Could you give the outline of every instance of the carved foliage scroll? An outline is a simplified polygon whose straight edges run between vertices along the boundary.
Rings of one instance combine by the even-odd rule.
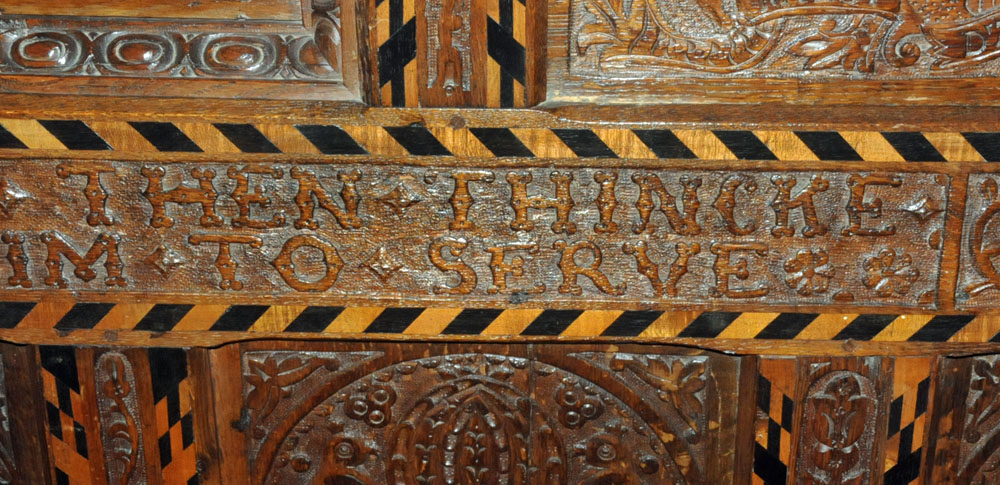
[[[990,2],[923,0],[875,0],[868,2],[825,0],[820,2],[743,0],[734,1],[710,0],[679,2],[663,0],[573,0],[570,4],[570,41],[571,72],[578,75],[627,79],[678,76],[786,77],[792,75],[813,78],[888,79],[996,75],[999,52],[996,24],[1000,19],[1000,5]]]
[[[247,352],[243,358],[247,428],[252,442],[254,474],[263,483],[455,483],[466,484],[521,483],[699,483],[712,477],[723,479],[732,467],[732,440],[724,438],[734,427],[734,406],[736,400],[722,401],[714,365],[727,369],[724,381],[734,383],[729,360],[716,356],[586,352],[536,360],[515,350],[457,352],[441,355],[411,350],[378,352]]]
[[[119,485],[146,484],[145,452],[143,448],[142,433],[139,423],[139,410],[134,369],[133,365],[127,356],[119,352],[106,352],[97,359],[95,371],[97,394],[97,404],[101,426],[101,435],[109,483]]]

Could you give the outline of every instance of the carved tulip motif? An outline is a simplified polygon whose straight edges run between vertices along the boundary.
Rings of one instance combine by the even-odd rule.
[[[866,460],[870,459],[870,443],[873,433],[874,417],[877,406],[871,381],[862,375],[848,371],[832,371],[814,382],[808,393],[806,418],[804,424],[808,436],[805,440],[808,456],[803,464],[805,472],[813,483],[830,484],[844,484],[863,483],[868,471]]]

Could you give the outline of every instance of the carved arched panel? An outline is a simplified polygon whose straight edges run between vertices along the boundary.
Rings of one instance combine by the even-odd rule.
[[[702,483],[711,479],[733,479],[737,359],[704,354],[631,353],[600,350],[575,352],[559,357],[528,346],[519,347],[528,352],[519,356],[508,347],[465,346],[457,349],[435,348],[421,353],[416,346],[378,345],[367,351],[249,351],[243,354],[244,400],[243,428],[249,435],[251,475],[261,483],[362,484],[501,484]],[[728,390],[722,392],[715,373],[718,365]]]

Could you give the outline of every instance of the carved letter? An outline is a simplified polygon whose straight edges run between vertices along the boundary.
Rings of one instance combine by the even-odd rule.
[[[964,33],[966,38],[965,47],[965,57],[975,57],[985,52],[987,45],[986,38],[981,33],[974,31],[967,31]]]
[[[683,216],[677,208],[675,197],[668,192],[658,176],[651,174],[634,174],[631,179],[640,185],[640,194],[635,205],[640,215],[640,222],[634,226],[633,230],[636,234],[640,234],[647,229],[650,217],[655,206],[653,194],[659,198],[661,211],[668,220],[671,227],[678,235],[700,235],[701,229],[697,222],[697,214],[700,204],[697,195],[697,189],[702,183],[701,179],[681,175],[680,182],[684,187],[682,196],[684,211]]]
[[[756,191],[757,187],[756,181],[753,177],[744,175],[731,175],[725,180],[715,201],[714,206],[721,216],[727,228],[732,234],[739,235],[746,235],[752,233],[757,227],[754,221],[749,221],[745,227],[740,227],[735,219],[734,210],[736,206],[736,191],[742,184],[747,194],[752,194]]]
[[[219,245],[218,255],[214,263],[222,278],[219,284],[219,288],[224,290],[228,289],[239,290],[243,288],[243,282],[236,279],[236,272],[239,265],[231,258],[231,244],[248,244],[254,248],[261,248],[264,242],[256,236],[231,235],[217,235],[195,234],[188,237],[190,244],[198,245],[205,243],[213,243]]]
[[[570,185],[574,176],[570,173],[552,172],[549,177],[555,184],[556,195],[554,199],[538,196],[528,197],[527,192],[527,184],[531,183],[533,176],[529,173],[517,173],[511,172],[505,177],[512,187],[511,204],[515,212],[515,219],[509,224],[514,231],[531,231],[534,227],[534,223],[527,218],[529,209],[555,209],[557,218],[551,227],[554,233],[574,234],[577,229],[576,224],[568,221],[571,210],[575,205],[570,193]]]
[[[626,287],[624,283],[614,286],[610,282],[608,278],[599,269],[602,262],[602,254],[598,246],[591,242],[586,240],[569,245],[564,240],[558,240],[553,244],[553,248],[562,251],[559,266],[562,273],[563,281],[558,290],[559,292],[577,295],[582,294],[582,287],[578,285],[578,276],[584,276],[590,279],[602,292],[614,295],[623,295]],[[576,262],[575,257],[578,252],[585,249],[591,251],[593,259],[587,267],[580,267]]]
[[[162,180],[166,171],[161,167],[155,167],[151,168],[143,167],[140,172],[148,179],[148,185],[144,194],[153,207],[153,214],[150,223],[153,228],[168,228],[173,226],[174,220],[166,215],[165,208],[165,203],[190,204],[201,204],[203,214],[200,219],[200,225],[207,227],[221,226],[223,220],[215,213],[215,204],[217,197],[213,182],[215,175],[214,170],[196,168],[191,171],[192,176],[199,181],[199,187],[190,187],[180,184],[172,190],[164,191]]]
[[[27,267],[29,259],[24,249],[25,236],[19,233],[5,232],[0,238],[4,244],[8,244],[8,249],[6,258],[11,266],[14,275],[8,278],[8,282],[9,286],[20,286],[24,288],[31,288],[33,284],[27,273]]]
[[[361,220],[358,215],[359,195],[355,184],[362,177],[358,170],[338,174],[338,178],[343,184],[340,194],[344,204],[343,209],[334,202],[318,180],[314,173],[296,166],[291,169],[291,176],[298,180],[299,188],[295,200],[301,214],[293,226],[298,229],[308,228],[314,230],[319,227],[318,223],[312,218],[316,204],[313,199],[314,194],[321,208],[328,211],[334,216],[341,227],[347,229],[356,229],[361,227]]]
[[[989,289],[994,289],[1000,286],[1000,273],[993,264],[992,259],[1000,253],[1000,247],[984,247],[984,241],[987,227],[1000,211],[1000,197],[997,182],[992,178],[986,178],[980,189],[985,200],[990,203],[981,216],[977,218],[969,241],[970,251],[974,258],[977,268],[982,275],[986,277],[988,281],[967,286],[966,291],[973,296]]]
[[[844,236],[860,235],[869,236],[895,235],[895,226],[891,224],[878,228],[862,228],[862,216],[869,213],[873,219],[881,217],[882,199],[874,198],[871,203],[865,203],[864,199],[866,187],[870,185],[881,185],[899,187],[903,181],[898,177],[879,176],[875,175],[864,177],[853,173],[847,180],[850,190],[851,196],[846,209],[850,226],[842,231]]]
[[[297,291],[305,291],[320,292],[329,289],[335,282],[344,264],[336,248],[324,240],[312,235],[297,235],[287,241],[278,255],[271,263],[286,283]],[[292,258],[293,253],[303,247],[311,247],[322,252],[326,270],[323,277],[315,281],[307,281],[299,278],[296,274]]]
[[[608,233],[612,234],[617,232],[618,228],[617,224],[613,220],[614,210],[617,205],[615,190],[616,183],[619,175],[615,172],[607,172],[599,171],[594,174],[594,181],[600,184],[601,189],[596,201],[600,217],[600,221],[593,226],[596,233]]]
[[[89,211],[86,217],[87,223],[92,226],[103,225],[112,225],[112,220],[106,213],[106,202],[108,195],[100,184],[100,173],[115,173],[113,168],[104,164],[94,164],[80,165],[63,163],[57,166],[57,175],[64,179],[74,175],[82,175],[87,177],[87,183],[84,189],[84,193],[89,203]]]
[[[47,258],[45,264],[49,273],[45,280],[46,285],[57,286],[61,288],[66,288],[67,282],[62,276],[62,270],[63,264],[60,256],[64,256],[75,267],[74,274],[79,278],[85,281],[90,281],[96,277],[96,272],[90,268],[102,255],[106,254],[105,267],[107,274],[105,281],[106,286],[126,286],[126,280],[122,275],[123,265],[118,253],[118,237],[105,234],[101,234],[83,257],[57,232],[53,231],[40,234],[40,240],[47,245]]]
[[[509,264],[505,261],[506,251],[526,251],[530,254],[537,254],[539,249],[537,244],[521,244],[515,243],[494,247],[485,248],[491,255],[490,265],[494,283],[486,290],[489,294],[518,292],[530,294],[539,294],[545,291],[546,286],[540,283],[531,288],[516,290],[509,290],[507,286],[507,275],[524,276],[524,258],[516,255]]]
[[[450,175],[455,181],[454,191],[449,201],[453,209],[454,217],[448,226],[452,230],[471,230],[475,228],[475,224],[468,220],[468,213],[475,201],[472,197],[469,191],[469,183],[474,181],[477,182],[492,183],[494,180],[494,176],[491,172],[485,171],[456,171]]]
[[[701,252],[700,244],[696,243],[687,244],[683,243],[678,243],[675,247],[678,257],[670,266],[666,287],[667,294],[670,296],[677,296],[677,284],[681,278],[688,272],[688,262],[691,257]]]
[[[662,296],[666,292],[669,296],[676,297],[678,293],[677,288],[677,283],[688,271],[688,263],[691,257],[700,252],[700,245],[696,243],[689,244],[679,243],[674,246],[678,256],[670,266],[666,286],[659,277],[659,265],[653,262],[648,255],[648,244],[643,240],[635,244],[623,243],[623,251],[629,255],[635,255],[638,271],[649,279],[654,291],[655,296]]]
[[[776,217],[776,226],[771,229],[772,235],[779,238],[783,236],[794,236],[795,230],[788,225],[789,215],[792,209],[801,208],[805,224],[801,235],[807,238],[825,234],[829,228],[819,222],[814,203],[813,196],[817,193],[826,191],[829,187],[829,182],[825,179],[818,175],[813,177],[809,187],[805,188],[792,199],[790,193],[798,181],[793,177],[776,175],[770,179],[779,189],[771,205]]]
[[[442,271],[456,271],[459,275],[459,283],[453,287],[441,285],[433,287],[434,294],[468,294],[475,288],[478,280],[474,270],[459,258],[468,245],[466,239],[439,238],[432,241],[429,250],[429,256],[432,263]],[[442,253],[443,249],[447,249],[451,256],[457,259],[453,262],[446,260]]]
[[[716,277],[716,283],[712,293],[716,296],[725,296],[731,298],[752,298],[764,296],[769,293],[769,288],[765,286],[751,289],[736,290],[729,288],[729,279],[734,276],[740,280],[746,280],[750,274],[747,268],[748,264],[746,259],[741,258],[733,265],[731,259],[731,253],[737,251],[751,251],[760,256],[766,256],[768,252],[768,247],[762,243],[715,243],[710,247],[711,252],[717,256],[713,267]]]
[[[654,295],[658,297],[664,293],[664,286],[659,276],[659,265],[651,260],[648,254],[648,243],[641,240],[634,244],[626,242],[622,247],[623,252],[628,255],[633,255],[636,261],[638,272],[649,279],[654,291]],[[676,295],[676,288],[674,292]]]
[[[270,221],[251,219],[251,204],[259,204],[261,208],[267,208],[272,202],[270,198],[263,194],[263,187],[259,185],[255,187],[253,193],[249,192],[249,174],[267,175],[276,180],[283,178],[283,169],[263,167],[257,168],[245,167],[241,169],[230,166],[227,171],[228,177],[236,181],[236,187],[231,196],[236,202],[239,209],[239,215],[233,218],[232,223],[233,227],[246,227],[258,229],[271,228],[282,226],[286,220],[283,213],[276,213]]]

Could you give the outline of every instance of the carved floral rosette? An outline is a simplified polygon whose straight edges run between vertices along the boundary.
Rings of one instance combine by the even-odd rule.
[[[259,352],[244,353],[246,414],[243,423],[250,434],[254,474],[264,483],[416,484],[459,483],[564,483],[695,483],[707,473],[706,463],[719,428],[720,402],[708,357],[594,353],[573,354],[574,370],[600,377],[601,385],[563,368],[527,358],[485,353],[464,353],[390,362],[380,353]]]

